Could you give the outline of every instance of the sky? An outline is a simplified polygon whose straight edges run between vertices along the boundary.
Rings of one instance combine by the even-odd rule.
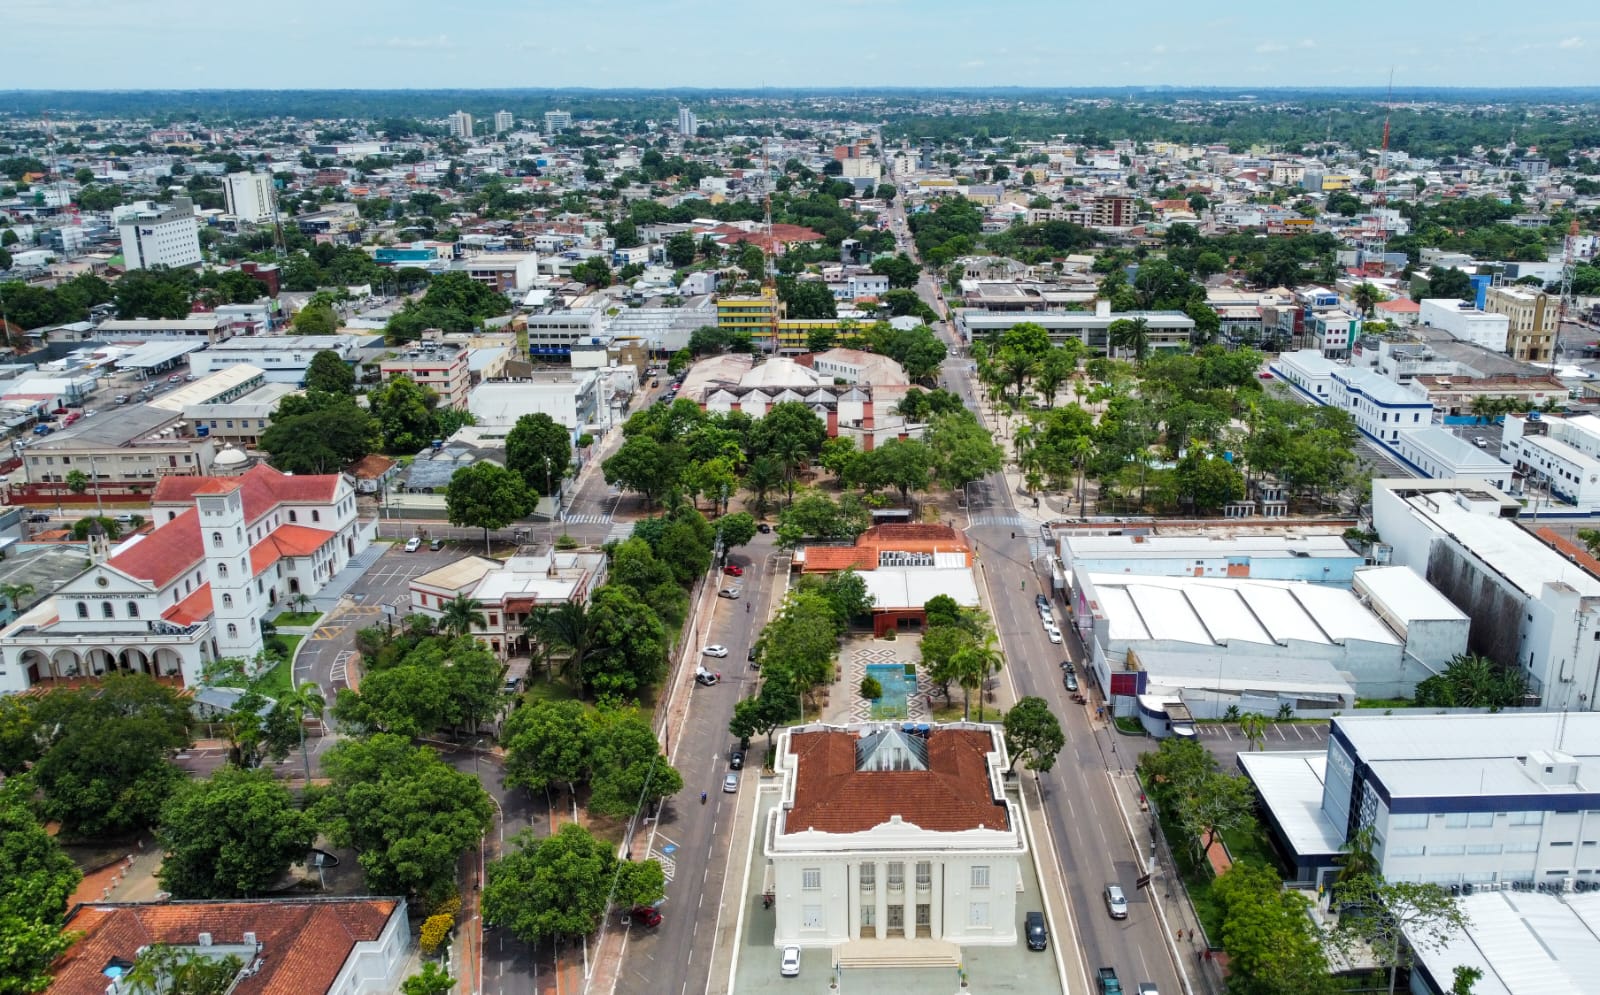
[[[0,89],[620,88],[990,86],[1385,86],[1392,68],[1396,86],[1595,86],[1600,81],[1600,4],[1590,0],[1546,0],[1526,8],[1433,0],[1346,0],[1340,4],[1250,0],[1212,5],[1185,0],[1147,0],[1132,7],[1081,0],[658,0],[257,0],[2,0],[0,21],[7,36],[0,61]]]

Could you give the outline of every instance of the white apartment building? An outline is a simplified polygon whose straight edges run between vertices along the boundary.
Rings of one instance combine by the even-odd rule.
[[[573,432],[574,438],[586,430],[601,427],[600,421],[606,414],[602,371],[593,369],[538,373],[530,378],[486,380],[471,390],[467,408],[476,418],[479,427],[486,430],[509,430],[523,415],[543,413]]]
[[[1600,509],[1600,418],[1590,415],[1563,418],[1532,413],[1525,415],[1508,415],[1503,422],[1501,449],[1502,458],[1528,480],[1531,490],[1548,490],[1549,497],[1586,511]]]
[[[434,391],[439,397],[439,406],[466,410],[471,387],[469,373],[469,350],[464,346],[429,341],[415,342],[404,353],[380,363],[380,373],[383,381],[387,382],[398,376],[407,376],[420,385]]]
[[[144,211],[122,220],[118,226],[126,270],[158,267],[181,268],[198,266],[202,261],[198,232],[198,223],[192,202],[186,197],[175,197],[170,207],[160,210]]]
[[[1495,888],[1513,883],[1570,890],[1574,882],[1600,883],[1600,715],[1503,714],[1334,716],[1325,753],[1240,753],[1240,765],[1259,789],[1275,829],[1300,868],[1300,880],[1321,882],[1334,872],[1338,849],[1363,829],[1371,830],[1378,866],[1386,880]]]
[[[1510,490],[1514,484],[1513,470],[1511,466],[1457,435],[1440,426],[1430,425],[1422,429],[1402,432],[1390,446],[1391,450],[1408,464],[1429,478],[1473,480],[1503,491]]]
[[[448,116],[448,125],[451,136],[459,138],[469,138],[473,136],[475,122],[473,116],[467,112],[459,110]]]
[[[495,133],[504,133],[512,130],[515,124],[515,118],[511,111],[501,110],[496,112],[493,118],[493,125]]]
[[[1340,367],[1331,373],[1331,389],[1328,403],[1349,413],[1360,431],[1367,436],[1389,445],[1397,443],[1402,432],[1418,430],[1432,426],[1433,408],[1430,400],[1368,369]]]
[[[1487,312],[1463,301],[1452,299],[1425,299],[1420,302],[1419,320],[1422,325],[1441,329],[1455,339],[1477,345],[1495,352],[1506,351],[1509,320],[1506,315]]]
[[[900,364],[889,358],[861,350],[838,347],[814,354],[811,358],[811,367],[823,378],[848,384],[895,385],[909,385],[909,380]]]
[[[226,175],[224,186],[227,212],[243,221],[253,224],[269,224],[275,217],[273,177],[267,173],[241,172]]]
[[[255,661],[262,649],[260,621],[273,607],[297,593],[314,595],[370,542],[375,524],[358,521],[354,491],[342,475],[292,476],[258,465],[237,477],[168,476],[156,484],[150,513],[156,525],[109,550],[102,540],[91,542],[91,567],[0,631],[0,693],[16,693],[54,681],[100,676],[113,671],[140,672],[181,682],[186,688],[200,684],[206,664],[227,657]]]
[[[679,106],[677,114],[677,125],[680,135],[685,138],[692,138],[696,137],[698,126],[698,120],[691,108]]]
[[[1324,357],[1320,351],[1315,349],[1305,349],[1292,352],[1281,353],[1271,361],[1269,368],[1272,373],[1308,399],[1324,404],[1330,403],[1333,387],[1332,380],[1334,372],[1344,368]]]
[[[546,111],[544,115],[544,128],[547,135],[553,134],[571,129],[573,124],[573,120],[570,112],[562,111]]]
[[[775,900],[775,946],[838,948],[850,944],[866,952],[874,941],[893,939],[944,941],[959,962],[958,945],[1011,945],[1017,943],[1017,902],[1027,850],[1019,806],[1005,792],[1006,749],[998,726],[965,723],[909,727],[897,723],[841,726],[811,725],[789,728],[779,736],[776,765],[782,779],[781,801],[768,815],[762,841]]]
[[[1600,582],[1546,539],[1535,535],[1503,515],[1514,514],[1518,506],[1499,492],[1470,481],[1428,483],[1403,480],[1373,480],[1372,524],[1391,551],[1391,563],[1412,568],[1472,620],[1467,648],[1504,666],[1518,668],[1541,707],[1548,711],[1584,712],[1595,711],[1600,679]]]
[[[576,344],[599,345],[606,336],[602,326],[603,314],[599,308],[577,308],[526,315],[528,350],[531,357],[546,357],[569,356]],[[707,323],[714,324],[716,316],[712,315]]]

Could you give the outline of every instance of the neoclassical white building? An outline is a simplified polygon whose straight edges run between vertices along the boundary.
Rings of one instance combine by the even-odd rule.
[[[769,815],[764,842],[776,912],[775,946],[833,947],[854,941],[920,938],[961,945],[1010,945],[1018,941],[1016,904],[1027,847],[1018,808],[1005,794],[1006,751],[999,727],[972,723],[929,725],[876,723],[846,726],[808,725],[783,732],[777,762],[783,779],[782,801]]]
[[[256,465],[237,477],[167,476],[158,483],[152,502],[153,530],[136,534],[112,550],[103,540],[91,540],[89,568],[0,631],[0,693],[17,693],[38,685],[97,677],[111,671],[140,672],[194,686],[208,661],[231,658],[253,660],[262,653],[261,620],[271,609],[298,593],[314,595],[354,556],[370,544],[375,523],[358,520],[354,490],[341,475],[294,476]]]

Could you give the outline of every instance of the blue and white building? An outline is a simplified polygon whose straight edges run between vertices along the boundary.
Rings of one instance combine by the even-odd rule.
[[[1495,889],[1515,882],[1571,890],[1576,882],[1600,883],[1600,714],[1497,714],[1336,716],[1324,752],[1240,753],[1238,763],[1259,790],[1273,828],[1296,863],[1300,880],[1321,882],[1334,872],[1338,851],[1362,829],[1372,830],[1374,855],[1385,879]]]
[[[1433,408],[1430,400],[1368,369],[1340,367],[1332,371],[1329,403],[1348,412],[1363,435],[1392,448],[1403,432],[1420,430],[1433,425]]]

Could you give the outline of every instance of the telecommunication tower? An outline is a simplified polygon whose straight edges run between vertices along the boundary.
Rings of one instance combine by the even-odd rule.
[[[1564,244],[1562,272],[1552,346],[1550,364],[1553,373],[1557,362],[1562,324],[1565,320],[1576,272],[1577,242],[1579,235],[1579,222],[1575,217],[1571,220]]]

